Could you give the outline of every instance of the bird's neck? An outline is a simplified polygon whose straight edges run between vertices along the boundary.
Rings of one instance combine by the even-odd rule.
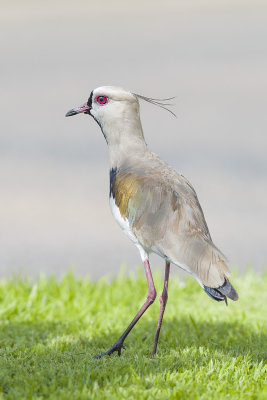
[[[126,160],[137,155],[140,156],[144,155],[148,150],[144,137],[140,119],[138,115],[138,118],[125,118],[114,120],[110,123],[103,124],[101,127],[109,148],[110,168],[117,168],[124,164],[125,160]]]

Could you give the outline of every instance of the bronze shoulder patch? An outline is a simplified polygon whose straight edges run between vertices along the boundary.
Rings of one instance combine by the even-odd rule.
[[[129,219],[129,202],[136,192],[138,188],[142,183],[143,177],[131,172],[125,171],[121,172],[114,169],[110,171],[110,194],[115,200],[116,205],[118,206],[122,217]]]

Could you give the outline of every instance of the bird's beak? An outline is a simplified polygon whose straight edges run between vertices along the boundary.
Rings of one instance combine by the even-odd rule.
[[[67,112],[65,116],[66,116],[66,117],[75,115],[81,113],[85,113],[90,114],[90,111],[91,107],[86,103],[81,106],[76,108],[74,108]]]

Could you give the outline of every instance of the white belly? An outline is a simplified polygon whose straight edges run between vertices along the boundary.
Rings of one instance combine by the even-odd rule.
[[[139,250],[142,260],[143,261],[147,259],[148,258],[148,254],[147,252],[142,245],[141,245],[132,231],[129,224],[128,220],[122,217],[118,206],[116,205],[114,197],[110,197],[110,208],[113,216],[123,231],[133,242],[137,247]]]
[[[119,209],[115,202],[115,199],[112,197],[110,197],[110,208],[113,216],[121,228],[128,237],[136,244],[138,243],[138,241],[134,234],[132,232],[127,219],[125,219],[122,217]]]

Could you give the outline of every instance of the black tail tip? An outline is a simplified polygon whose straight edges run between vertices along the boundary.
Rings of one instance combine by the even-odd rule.
[[[234,301],[238,301],[238,295],[236,291],[229,281],[226,278],[225,281],[223,285],[217,288],[212,288],[204,285],[204,289],[207,294],[212,298],[217,301],[223,301],[223,300],[227,303],[227,297]]]

